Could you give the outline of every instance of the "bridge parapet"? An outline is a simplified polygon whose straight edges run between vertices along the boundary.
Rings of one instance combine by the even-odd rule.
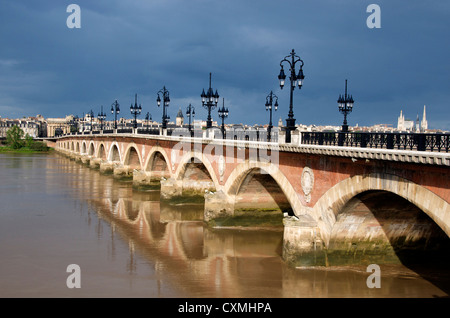
[[[354,146],[303,144],[298,145],[290,144],[281,144],[274,142],[221,139],[215,139],[179,136],[147,135],[128,133],[107,134],[107,138],[123,138],[152,139],[156,140],[217,146],[276,151],[330,156],[347,157],[356,160],[360,159],[371,160],[379,160],[444,166],[450,166],[450,154],[445,152],[419,151],[415,150],[403,149],[362,148]],[[64,140],[64,138],[72,138],[83,139],[101,137],[98,135],[68,135],[57,138],[57,140]]]

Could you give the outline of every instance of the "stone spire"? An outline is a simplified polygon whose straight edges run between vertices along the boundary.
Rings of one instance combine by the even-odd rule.
[[[422,121],[421,122],[421,131],[424,131],[428,129],[428,124],[426,118],[426,106],[424,105]]]

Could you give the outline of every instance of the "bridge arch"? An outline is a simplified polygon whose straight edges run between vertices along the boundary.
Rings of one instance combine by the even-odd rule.
[[[216,190],[219,186],[219,182],[215,173],[212,165],[208,158],[200,152],[196,150],[194,150],[185,153],[179,161],[179,164],[174,174],[175,180],[182,180],[185,176],[189,163],[192,163],[192,160],[199,160],[195,163],[200,163],[204,166],[210,177]],[[174,158],[171,159],[174,160]]]
[[[113,162],[122,162],[121,154],[119,149],[120,149],[118,144],[116,141],[111,144],[108,155],[108,161]]]
[[[104,143],[100,143],[98,146],[97,152],[96,154],[96,158],[98,158],[102,160],[106,160],[107,158],[106,153],[106,149]]]
[[[228,178],[224,186],[224,192],[234,200],[245,179],[250,173],[256,169],[259,169],[270,175],[272,178],[278,185],[288,201],[292,209],[294,214],[298,215],[300,212],[301,203],[299,197],[291,184],[283,173],[279,170],[277,165],[271,163],[255,161],[247,161],[238,165],[232,172]]]
[[[89,143],[88,154],[90,156],[95,156],[95,154],[96,154],[94,141],[91,140]]]
[[[172,172],[170,168],[170,161],[168,156],[166,152],[162,147],[158,146],[153,146],[150,151],[144,163],[143,168],[144,166],[144,171],[148,171],[152,173],[154,173],[155,167],[155,165],[162,166],[160,167],[161,173],[165,173],[162,171],[168,171],[166,172],[170,175],[168,177],[172,176]],[[162,161],[166,162],[165,163],[165,167],[163,162]],[[162,164],[158,165],[158,163],[159,162]]]
[[[72,140],[71,144],[71,148],[70,149],[73,153],[75,149],[74,148],[74,143]]]
[[[327,191],[316,203],[311,211],[311,216],[316,219],[326,246],[328,246],[333,227],[336,222],[337,215],[350,200],[359,194],[368,191],[380,190],[393,193],[407,200],[416,206],[429,216],[449,237],[450,235],[450,205],[443,199],[426,188],[411,181],[392,174],[378,173],[371,173],[373,174],[358,175],[350,177],[338,183]]]
[[[87,154],[87,145],[86,141],[82,141],[81,148],[81,153],[82,155]]]
[[[140,152],[139,152],[136,143],[132,143],[127,146],[127,147],[125,151],[125,154],[123,158],[123,164],[129,166],[130,166],[135,169],[141,169],[142,165],[142,160]]]
[[[80,143],[79,142],[75,142],[75,152],[79,154],[80,154]]]

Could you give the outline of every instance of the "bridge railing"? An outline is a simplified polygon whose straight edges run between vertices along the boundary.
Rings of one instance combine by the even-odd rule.
[[[408,150],[438,152],[449,152],[450,144],[450,134],[446,133],[409,133],[347,132],[301,132],[300,144],[311,145],[337,146],[367,148]],[[130,134],[135,133],[143,135],[161,135],[172,137],[190,137],[248,141],[267,142],[267,133],[263,131],[249,130],[227,130],[224,139],[219,129],[210,135],[205,135],[203,129],[193,129],[190,131],[186,128],[169,128],[162,132],[160,128],[148,128],[138,129],[124,128],[115,130],[89,131],[73,133],[67,135],[79,135],[110,134],[114,133],[121,134]],[[278,134],[272,134],[270,142],[278,143]]]
[[[418,133],[383,133],[361,132],[301,132],[301,144],[324,145],[369,148],[390,149],[445,152],[449,152],[450,142],[450,134],[446,134],[438,133],[434,134]]]
[[[151,128],[153,129],[137,129],[137,134],[144,134],[155,135],[159,135],[161,130],[157,129]]]

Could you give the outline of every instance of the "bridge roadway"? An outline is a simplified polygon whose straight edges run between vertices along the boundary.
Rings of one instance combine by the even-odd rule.
[[[415,244],[422,250],[429,250],[431,246],[447,246],[450,234],[450,198],[449,175],[450,157],[449,153],[310,145],[301,145],[246,141],[160,136],[146,136],[135,134],[71,135],[59,137],[54,145],[56,150],[104,172],[110,171],[116,176],[129,176],[137,184],[159,183],[161,187],[161,200],[170,201],[189,196],[204,198],[204,220],[212,224],[228,218],[270,216],[284,214],[283,258],[294,265],[328,264],[330,254],[339,255],[358,254],[361,260],[372,261],[371,254],[386,254],[388,250],[410,249]],[[391,206],[397,206],[398,213],[381,213],[376,203],[385,203],[394,200]],[[402,210],[403,205],[408,207],[407,211]],[[419,217],[415,209],[421,211]]]

